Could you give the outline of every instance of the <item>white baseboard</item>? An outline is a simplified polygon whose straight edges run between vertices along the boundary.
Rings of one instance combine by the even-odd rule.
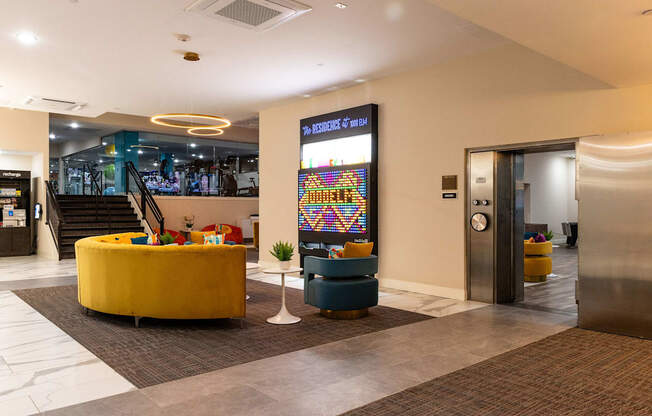
[[[379,277],[379,282],[382,291],[383,287],[387,288],[407,291],[429,295],[450,298],[460,300],[466,300],[464,289],[457,289],[421,283]]]

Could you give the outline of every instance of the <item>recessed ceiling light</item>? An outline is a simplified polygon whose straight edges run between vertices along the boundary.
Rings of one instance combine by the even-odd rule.
[[[154,161],[153,166],[157,167],[155,166],[158,166],[158,163],[155,162]]]
[[[16,34],[16,39],[17,37],[18,41],[25,45],[31,45],[35,44],[38,40],[38,38],[34,33],[27,31],[23,31]]]
[[[303,94],[303,97],[305,98],[309,98],[312,96],[309,94]]]
[[[79,126],[80,125],[76,122],[71,122],[69,126],[74,129],[77,129]]]
[[[195,148],[196,146],[196,144],[194,143],[190,143],[190,147]]]
[[[335,4],[335,8],[336,7],[340,9],[343,9],[347,7],[347,5],[343,3],[338,2],[338,3]]]
[[[192,154],[192,157],[196,157],[196,154]]]
[[[127,152],[131,152],[131,149],[127,149]]]
[[[142,150],[138,150],[138,152],[137,152],[140,156],[141,154],[142,156],[143,152]]]
[[[55,139],[56,137],[57,136],[53,133],[50,133],[49,136],[50,139]]]
[[[107,142],[102,142],[102,145],[105,146],[107,145]]]
[[[361,79],[356,79],[355,82],[358,83],[362,83],[366,82],[366,79],[365,79],[359,78]]]
[[[197,156],[201,159],[203,158],[203,155],[199,154],[201,155]]]
[[[174,159],[175,164],[176,163],[179,163],[179,159]]]

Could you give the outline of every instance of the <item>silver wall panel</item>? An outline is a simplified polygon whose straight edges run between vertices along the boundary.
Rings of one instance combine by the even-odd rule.
[[[579,279],[578,290],[580,327],[640,337],[652,338],[652,132],[605,136],[593,136],[580,139],[577,148],[577,183],[579,231]]]
[[[478,152],[469,154],[469,213],[467,219],[477,212],[482,212],[489,218],[487,230],[480,232],[472,230],[470,224],[466,224],[469,242],[468,260],[469,268],[469,283],[468,287],[469,293],[469,299],[489,303],[494,303],[494,221],[493,204],[494,190],[494,162],[495,152]],[[485,206],[481,204],[473,205],[473,200],[480,201],[489,201],[489,205]]]

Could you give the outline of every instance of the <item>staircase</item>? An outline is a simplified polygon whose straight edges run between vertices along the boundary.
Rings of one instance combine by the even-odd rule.
[[[127,196],[108,196],[56,195],[56,200],[62,220],[56,243],[59,251],[59,259],[75,258],[74,242],[85,237],[128,232],[144,232],[142,225],[129,201]]]

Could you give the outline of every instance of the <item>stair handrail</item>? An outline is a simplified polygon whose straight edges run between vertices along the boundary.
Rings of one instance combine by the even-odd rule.
[[[126,181],[125,188],[127,194],[131,193],[135,200],[137,200],[133,194],[129,189],[129,182],[130,177],[133,178],[135,184],[140,192],[141,199],[140,202],[140,208],[142,216],[152,230],[151,225],[147,219],[146,212],[146,208],[148,205],[152,213],[159,226],[159,231],[161,234],[165,232],[164,221],[164,217],[151,193],[142,179],[135,166],[132,161],[126,161],[125,168],[126,173],[125,178]]]
[[[51,182],[46,180],[45,182],[46,186],[46,221],[52,234],[58,254],[60,261],[61,259],[60,242],[62,226],[65,222],[60,206],[56,197],[56,193]]]
[[[94,170],[90,164],[84,162],[84,167],[89,171],[89,175],[91,179],[91,193],[95,198],[95,207],[96,221],[99,220],[99,207],[100,201],[105,209],[107,215],[108,233],[112,235],[112,218],[109,204],[107,203],[106,199],[102,198],[102,190],[96,178],[96,176],[100,173],[94,174]]]

